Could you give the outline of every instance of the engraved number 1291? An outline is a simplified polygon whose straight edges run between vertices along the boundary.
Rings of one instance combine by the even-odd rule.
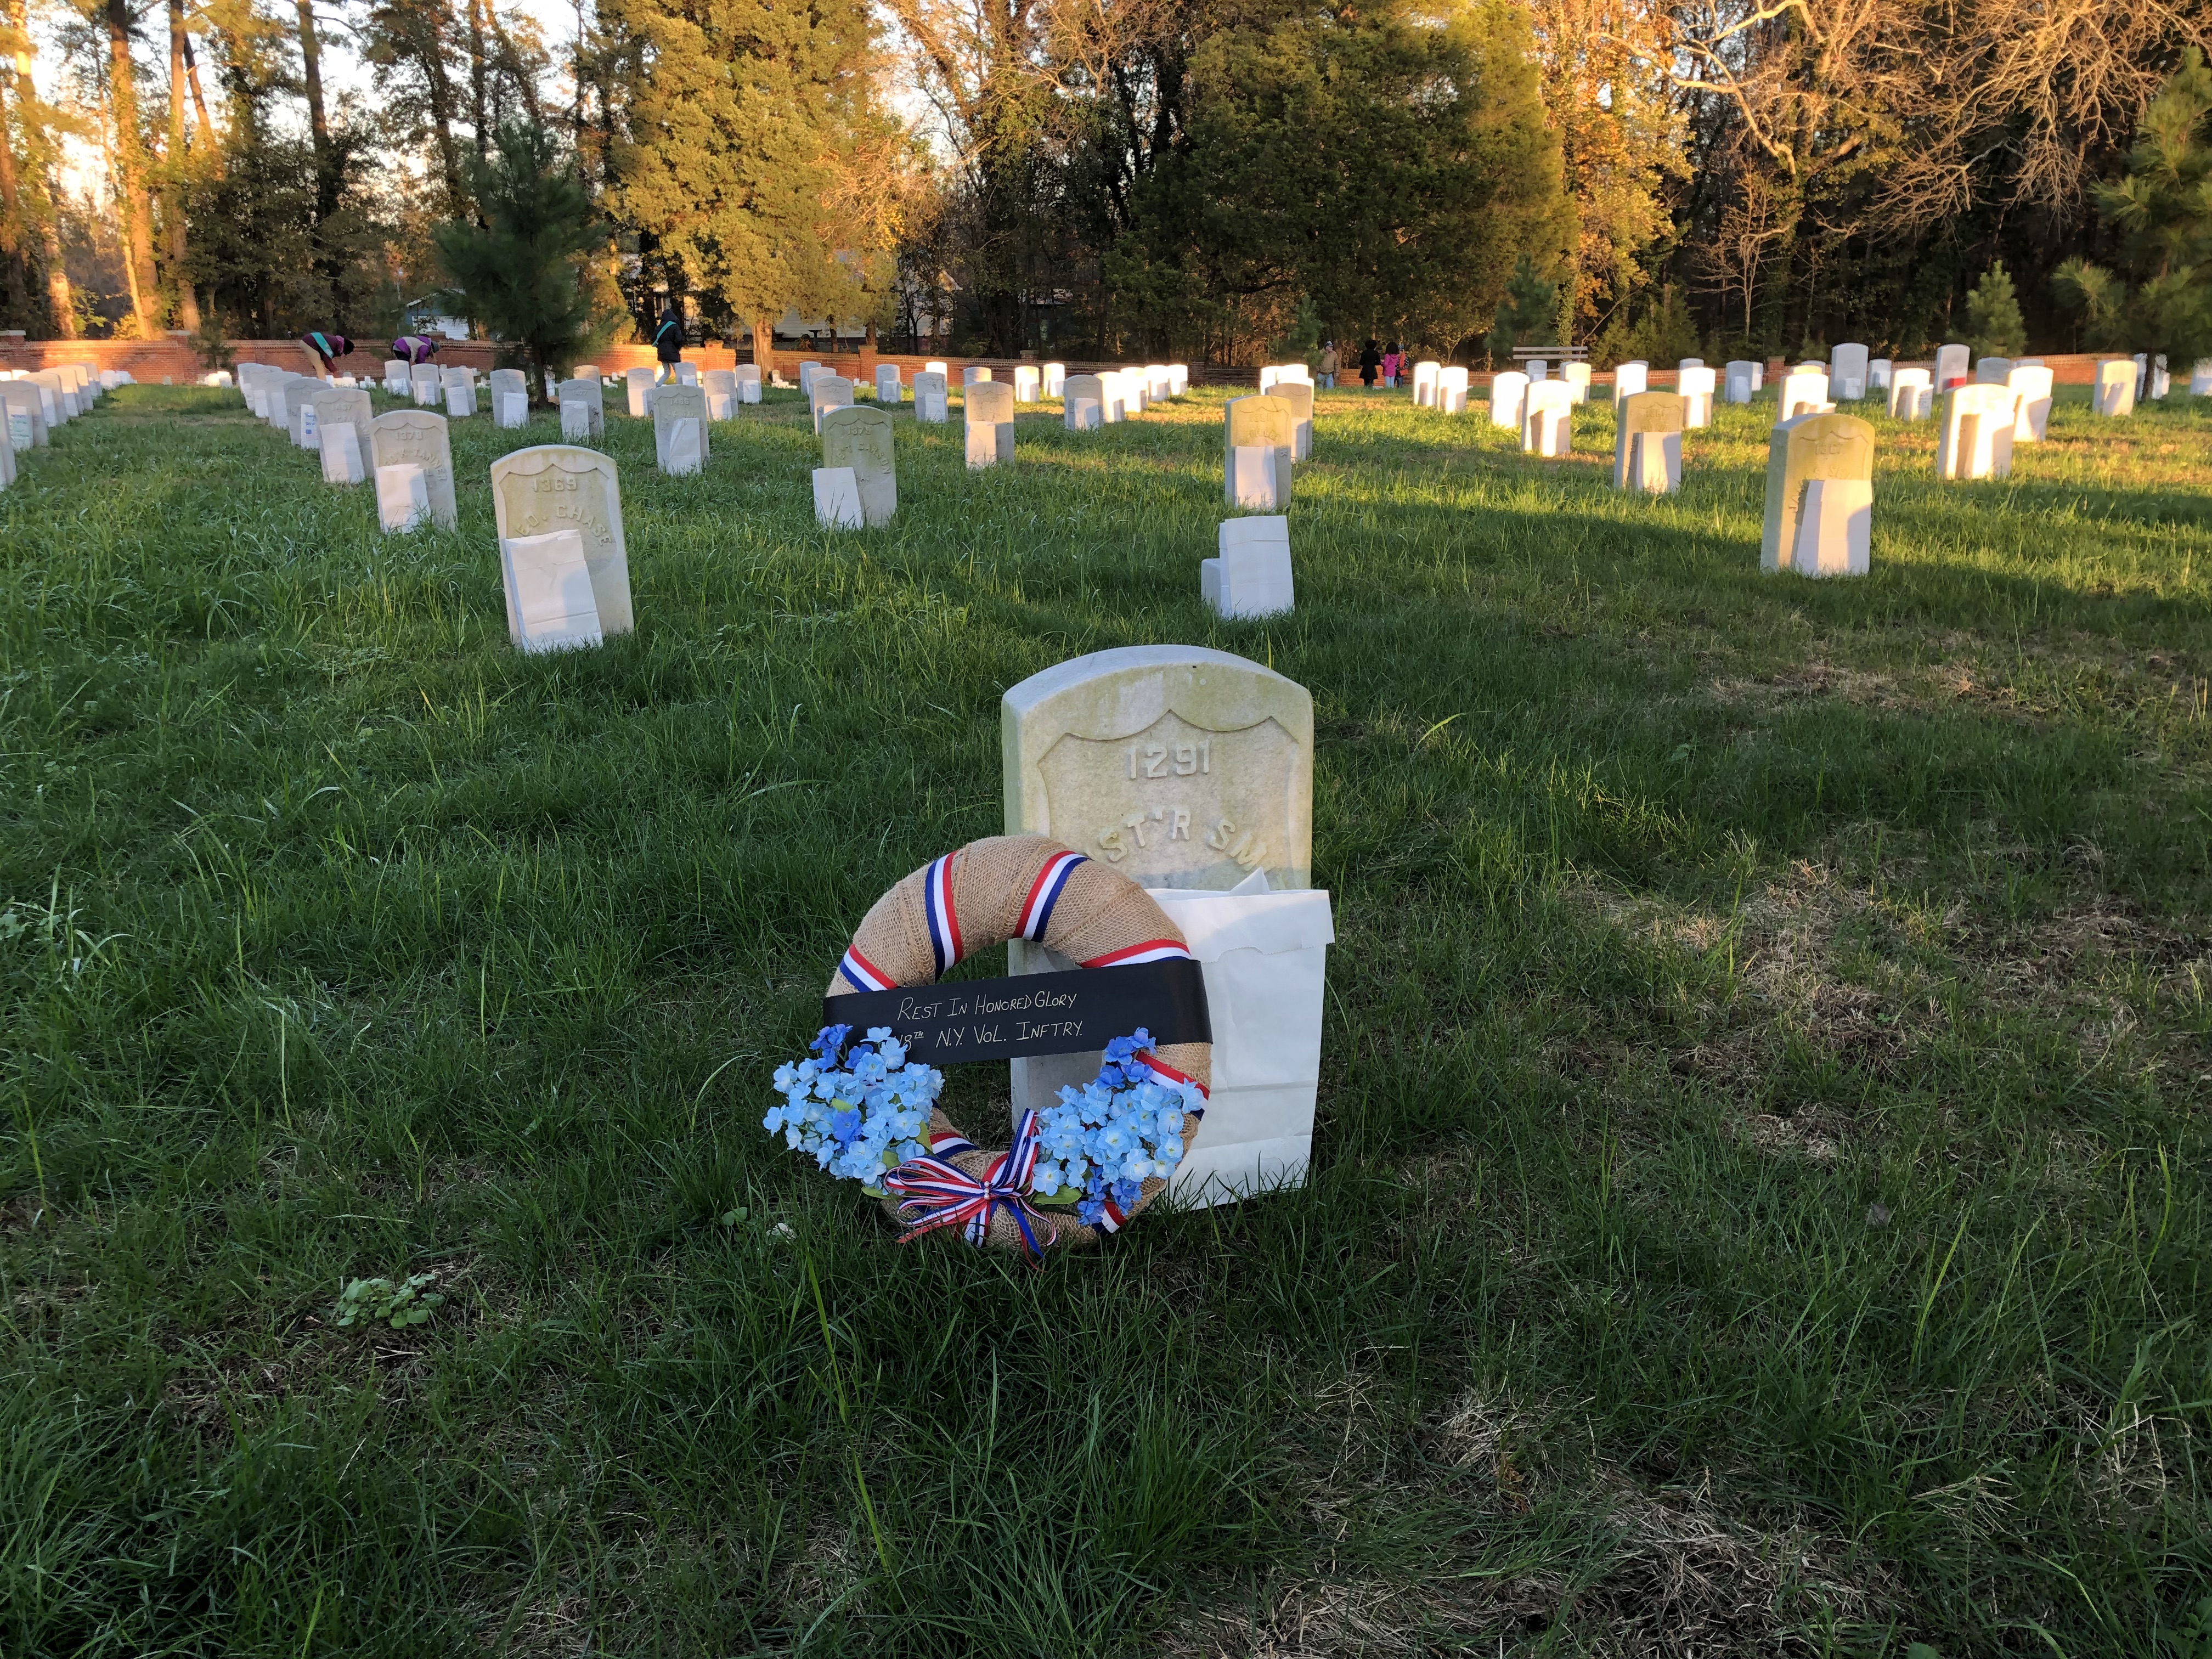
[[[1177,744],[1171,748],[1165,744],[1131,745],[1126,756],[1127,775],[1132,780],[1210,775],[1210,741]]]

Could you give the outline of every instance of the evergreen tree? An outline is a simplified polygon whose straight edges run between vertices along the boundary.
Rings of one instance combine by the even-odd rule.
[[[468,182],[482,224],[457,220],[440,223],[431,234],[465,312],[520,352],[532,368],[530,389],[538,397],[545,374],[571,368],[592,321],[592,299],[580,269],[584,255],[604,234],[579,176],[550,134],[540,127],[510,122],[497,129],[489,160],[470,164]]]
[[[1975,355],[2009,358],[2021,355],[2026,350],[2026,329],[2012,278],[2002,260],[1995,262],[1966,298],[1968,325],[1966,340]]]
[[[609,92],[629,138],[610,151],[610,208],[638,234],[640,255],[668,264],[717,311],[752,321],[757,331],[793,307],[804,316],[842,318],[857,311],[881,228],[870,223],[870,174],[896,170],[884,143],[890,129],[874,107],[875,26],[867,0],[821,0],[795,11],[761,0],[699,8],[684,0],[604,0],[599,9],[606,61],[630,65],[629,77]]]
[[[2089,343],[2096,348],[2165,353],[2178,363],[2212,356],[2212,143],[2207,143],[2207,118],[2212,118],[2212,72],[2195,47],[2146,107],[2124,179],[2094,191],[2100,211],[2121,229],[2124,273],[2070,259],[2054,272],[2054,284],[2063,298],[2084,314]]]
[[[1498,307],[1485,345],[1492,365],[1510,365],[1517,345],[1549,343],[1556,332],[1559,284],[1543,277],[1529,255],[1522,253],[1507,283],[1505,296]]]

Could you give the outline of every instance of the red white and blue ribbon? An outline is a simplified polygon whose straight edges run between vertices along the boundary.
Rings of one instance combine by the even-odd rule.
[[[1054,908],[1075,867],[1086,860],[1085,855],[1062,849],[1048,860],[1035,880],[1023,908],[1018,925],[1018,936],[1033,942],[1042,942]]]
[[[963,947],[953,900],[952,875],[957,852],[940,856],[927,866],[924,878],[924,897],[928,930],[935,965],[935,977],[939,978],[963,958]]]
[[[1030,1182],[1039,1158],[1038,1114],[1033,1109],[1024,1113],[1011,1148],[994,1160],[981,1176],[973,1176],[935,1152],[905,1161],[884,1177],[884,1187],[900,1199],[899,1212],[906,1227],[902,1243],[945,1227],[958,1227],[970,1244],[983,1245],[993,1212],[1003,1206],[1014,1219],[1032,1256],[1042,1258],[1042,1249],[1031,1226],[1031,1220],[1046,1218],[1029,1201]],[[948,1151],[955,1149],[946,1141],[935,1143]]]
[[[1080,965],[1086,969],[1125,965],[1176,959],[1190,959],[1190,952],[1182,941],[1170,939],[1161,939],[1136,944],[1083,961]]]
[[[1195,1091],[1202,1102],[1211,1100],[1206,1088],[1194,1079],[1160,1060],[1152,1049],[1139,1050],[1135,1058],[1154,1075],[1170,1086],[1188,1084]],[[1190,1109],[1187,1115],[1195,1119],[1202,1119],[1206,1108],[1202,1105]]]
[[[874,966],[855,945],[848,949],[841,961],[838,972],[860,992],[872,992],[894,988],[894,982]]]

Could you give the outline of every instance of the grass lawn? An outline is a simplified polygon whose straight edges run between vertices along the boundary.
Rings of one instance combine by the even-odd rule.
[[[486,467],[558,432],[456,423],[459,531],[381,539],[370,490],[340,490],[227,392],[131,387],[58,434],[0,498],[0,1652],[11,1656],[1886,1654],[2212,1656],[2212,405],[2097,422],[2073,388],[2007,483],[1936,484],[1932,428],[1881,422],[1872,578],[1816,584],[1757,569],[1769,401],[1688,437],[1682,493],[1656,502],[1609,489],[1610,409],[1579,410],[1574,461],[1524,459],[1486,419],[1416,414],[1404,395],[1324,394],[1292,516],[1298,609],[1267,625],[1215,621],[1197,596],[1221,511],[1219,392],[1080,438],[1027,416],[1015,466],[967,474],[958,427],[899,426],[902,512],[891,529],[832,537],[812,523],[813,437],[794,393],[717,427],[703,477],[659,478],[648,425],[611,416],[640,629],[599,651],[526,659],[507,644]],[[1316,701],[1316,873],[1337,907],[1316,1170],[1305,1190],[1234,1209],[1146,1216],[1111,1252],[1029,1267],[938,1242],[897,1249],[875,1212],[763,1133],[769,1071],[812,1035],[823,979],[868,903],[926,858],[1000,828],[999,694],[1069,655],[1152,641],[1214,645],[1272,664]],[[424,1326],[341,1330],[332,1308],[348,1276],[416,1273],[448,1298]],[[953,1115],[983,1122],[1003,1071],[957,1073]]]

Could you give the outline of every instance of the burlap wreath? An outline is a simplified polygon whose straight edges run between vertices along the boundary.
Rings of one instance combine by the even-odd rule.
[[[931,983],[962,957],[1017,938],[1029,938],[1085,968],[1188,954],[1184,937],[1150,895],[1126,877],[1041,835],[980,839],[901,879],[870,908],[825,995]],[[972,1176],[981,1176],[1003,1152],[975,1146],[939,1153],[939,1146],[968,1139],[941,1110],[934,1110],[927,1134],[931,1149]],[[1031,1224],[1040,1245],[1080,1248],[1100,1243],[1115,1227],[1086,1225],[1068,1214],[1047,1210],[1044,1226]],[[1152,1052],[1161,1066],[1210,1090],[1210,1043],[1164,1044]],[[1026,1249],[1020,1228],[1005,1211],[992,1212],[985,1242],[1001,1248]],[[1120,1216],[1123,1223],[1142,1211],[1168,1183],[1156,1176],[1142,1182],[1139,1200]],[[1186,1148],[1194,1140],[1199,1126],[1194,1114],[1182,1132]],[[884,1200],[886,1211],[899,1219],[899,1202],[896,1197]]]

